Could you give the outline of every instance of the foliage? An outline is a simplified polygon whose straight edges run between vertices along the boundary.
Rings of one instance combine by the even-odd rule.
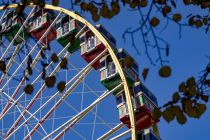
[[[58,83],[57,88],[59,92],[63,92],[66,86],[64,85],[66,85],[65,81],[62,81]]]
[[[172,74],[172,70],[165,59],[170,55],[170,47],[168,42],[159,36],[155,29],[165,21],[172,22],[178,25],[180,30],[182,27],[189,27],[203,30],[207,33],[209,32],[210,20],[210,13],[209,15],[210,4],[209,0],[183,0],[180,2],[172,0],[120,0],[104,1],[106,0],[97,1],[73,0],[71,8],[78,7],[83,11],[91,14],[93,21],[98,22],[101,18],[110,19],[119,14],[122,8],[127,8],[131,10],[139,12],[139,26],[135,28],[126,30],[123,35],[124,40],[129,35],[132,39],[132,46],[134,47],[138,54],[140,54],[139,50],[136,46],[134,37],[136,33],[141,33],[142,41],[143,39],[146,54],[152,66],[160,66],[159,75],[164,78],[168,77]],[[173,93],[171,101],[168,102],[154,111],[153,115],[157,118],[163,117],[168,123],[176,119],[177,122],[182,125],[187,122],[188,117],[198,119],[206,110],[206,104],[209,100],[210,82],[210,61],[202,72],[201,76],[197,78],[193,77],[189,77],[186,81],[181,82],[176,92]],[[45,2],[41,0],[21,0],[21,4],[17,7],[16,12],[20,15],[26,6],[31,2],[43,9]],[[42,77],[49,88],[54,86],[56,82],[56,77],[52,76],[46,77],[45,68],[48,64],[43,63],[43,68]],[[60,61],[59,66],[63,69],[67,69],[68,62],[66,58],[59,58],[56,53],[52,53],[51,60],[55,63]],[[190,7],[194,7],[202,9],[203,11],[199,13],[190,13],[186,16],[180,11],[176,10],[181,7],[183,8]],[[66,82],[62,81],[57,84],[58,91],[62,92],[65,88]],[[5,73],[6,67],[5,60],[0,60],[0,71]],[[23,89],[27,93],[31,94],[33,91],[33,85],[29,84]],[[29,75],[32,75],[32,71],[31,67],[32,61],[29,57],[27,71]],[[149,72],[149,68],[143,68],[142,75],[145,81]],[[158,54],[157,58],[154,58],[148,48],[153,48]],[[129,67],[133,60],[130,58],[126,58],[126,66]],[[59,6],[59,0],[52,0],[52,5]],[[6,9],[9,3],[3,3]],[[14,0],[12,3],[19,3]],[[43,55],[41,59],[45,59]],[[167,24],[164,28],[167,29]],[[43,49],[43,54],[46,52]],[[29,78],[26,75],[25,78]],[[181,37],[180,31],[179,32]]]

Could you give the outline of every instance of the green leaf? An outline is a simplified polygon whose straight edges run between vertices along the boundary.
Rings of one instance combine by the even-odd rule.
[[[198,19],[198,20],[195,21],[195,24],[197,28],[199,28],[203,26],[203,22],[202,21]]]
[[[81,0],[74,0],[74,4],[77,4],[81,2]]]
[[[24,92],[27,94],[32,94],[32,93],[34,90],[34,88],[32,84],[30,84],[26,85],[26,87],[24,88]]]
[[[56,82],[56,77],[54,76],[49,76],[51,77],[47,77],[45,80],[45,83],[48,88],[50,88],[54,87],[54,85]]]
[[[132,57],[128,56],[126,58],[125,56],[124,63],[127,68],[130,68],[132,66],[133,62],[134,61]]]
[[[66,86],[65,87],[66,83],[65,81],[62,81],[58,83],[57,88],[59,92],[63,92],[63,90],[64,90]]]
[[[176,22],[177,22],[181,21],[182,17],[183,16],[179,13],[177,13],[173,15],[172,19]]]
[[[201,99],[205,102],[208,102],[209,98],[209,96],[205,95],[201,95]]]
[[[175,116],[176,114],[176,116],[179,115],[181,112],[182,114],[182,112],[181,108],[177,105],[173,106],[171,106],[172,110]]]
[[[169,77],[171,75],[171,71],[172,71],[170,67],[166,65],[167,66],[162,66],[159,71],[159,75],[164,78]]]
[[[139,6],[142,7],[146,7],[148,5],[148,1],[146,0],[142,0],[139,2]]]
[[[187,86],[190,86],[188,87],[193,86],[196,84],[195,79],[194,77],[189,77],[191,78],[188,78],[186,82],[187,84]]]
[[[190,95],[194,96],[198,93],[197,88],[195,85],[188,88],[188,93],[190,93]]]
[[[189,18],[188,23],[191,27],[192,26],[195,24],[194,16],[193,16]]]
[[[185,92],[186,91],[186,87],[185,82],[182,82],[179,86],[179,92]]]
[[[111,9],[112,11],[115,15],[119,13],[120,11],[120,7],[118,1],[113,1],[115,2],[111,2]]]
[[[172,97],[174,102],[178,102],[180,100],[180,96],[178,92],[176,92],[172,95],[174,96]]]
[[[54,6],[58,6],[59,4],[59,0],[52,0],[52,5]]]
[[[148,68],[144,68],[142,72],[142,76],[144,80],[146,80],[149,70]]]
[[[58,57],[56,53],[53,53],[51,56],[51,61],[55,63],[59,62],[58,61]]]
[[[155,118],[159,119],[162,115],[162,113],[160,109],[159,108],[155,108],[153,114]]]
[[[89,11],[87,10],[88,8],[87,3],[83,2],[80,3],[80,8],[85,11]]]
[[[153,27],[157,27],[155,26],[159,25],[160,21],[157,17],[153,17],[150,21],[150,23]]]
[[[24,5],[29,5],[31,1],[29,0],[21,0],[21,3]]]
[[[173,109],[170,107],[169,107],[165,109],[162,113],[163,118],[169,123],[170,122],[175,118],[175,116],[173,112]]]
[[[63,69],[67,69],[68,63],[68,62],[67,58],[64,58],[60,61],[62,62],[58,65]]]
[[[109,9],[107,4],[103,4],[103,5],[100,10],[100,15],[105,18],[107,18],[107,14],[109,10]]]
[[[187,122],[187,118],[182,112],[180,115],[176,116],[176,119],[178,123],[182,125],[186,123]]]
[[[0,71],[5,72],[6,68],[6,66],[5,61],[0,60]]]
[[[137,7],[138,3],[138,1],[136,0],[134,0],[130,2],[130,7],[134,9],[135,8]]]
[[[183,1],[185,5],[188,5],[192,2],[189,0],[183,0]]]
[[[25,8],[25,5],[18,5],[16,9],[15,8],[15,12],[16,12],[18,16],[22,14]]]
[[[197,103],[196,107],[198,110],[200,114],[200,117],[204,112],[205,114],[206,108],[207,108],[205,104],[203,104]]]

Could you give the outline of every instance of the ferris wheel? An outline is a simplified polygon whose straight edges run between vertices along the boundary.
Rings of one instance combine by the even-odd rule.
[[[0,21],[1,25],[0,56],[0,139],[9,140],[24,140],[37,139],[47,140],[70,139],[77,140],[82,139],[91,140],[117,139],[160,140],[159,134],[157,126],[158,120],[151,114],[157,106],[157,98],[139,81],[137,61],[123,49],[116,47],[116,39],[100,24],[93,26],[86,20],[74,12],[69,11],[63,8],[46,4],[44,8],[40,8],[35,5],[31,4],[19,15],[16,11],[17,4],[12,4],[5,7],[0,7],[1,13]]]

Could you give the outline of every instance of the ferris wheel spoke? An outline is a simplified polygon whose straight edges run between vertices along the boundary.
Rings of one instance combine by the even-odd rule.
[[[103,27],[99,25],[95,27],[79,15],[60,7],[56,7],[46,4],[44,8],[34,11],[37,7],[31,4],[31,12],[27,9],[23,10],[29,14],[20,18],[26,20],[19,23],[16,33],[9,37],[4,34],[3,38],[8,40],[1,43],[8,45],[1,47],[1,60],[6,60],[6,73],[0,74],[0,87],[4,93],[0,93],[0,97],[4,98],[6,95],[6,100],[0,103],[1,107],[0,116],[2,131],[5,140],[21,138],[19,136],[22,131],[21,139],[27,140],[32,139],[68,139],[69,134],[73,134],[78,139],[94,139],[98,137],[98,140],[112,136],[116,136],[112,139],[120,138],[128,133],[132,133],[132,139],[135,139],[135,114],[133,115],[130,96],[128,88],[127,75],[123,74],[124,68],[118,60],[118,51],[115,47],[115,40],[109,32]],[[115,93],[123,88],[125,89],[126,100],[128,104],[128,110],[130,118],[131,129],[122,133],[122,126],[126,127],[126,123],[121,121],[116,113],[120,110],[117,105],[117,110],[112,106],[106,106],[115,111],[112,117],[117,117],[117,122],[112,122],[107,118],[106,113],[98,110],[100,106],[105,105],[116,97]],[[62,67],[61,62],[56,63],[49,60],[52,53],[51,60],[55,52],[59,60],[67,58],[70,69],[66,70],[61,70]],[[69,55],[74,59],[78,53],[71,54],[80,49],[81,47],[81,58],[85,60],[75,59],[78,64],[79,68],[75,68],[70,62]],[[117,73],[114,78],[109,75],[109,70],[107,65],[112,62]],[[25,93],[24,85],[28,83],[32,85],[34,91],[30,96]],[[29,74],[26,68],[26,61],[29,57],[33,57],[29,67],[33,69],[33,75]],[[46,79],[41,79],[42,76],[48,78],[55,77],[54,85],[51,89]],[[91,83],[101,83],[101,85],[91,88],[88,83],[92,80],[96,80]],[[58,91],[61,82],[66,83],[63,92]],[[99,70],[100,75],[93,75],[89,72],[93,69]],[[0,18],[0,22],[4,17],[8,18],[10,16],[5,10]],[[87,134],[80,131],[85,127],[90,127]],[[60,44],[63,48],[62,50],[58,48],[56,43]],[[14,8],[18,5],[15,4],[7,7]],[[106,78],[112,81],[102,81],[103,78]],[[50,41],[55,47],[48,46]],[[26,47],[21,47],[21,43],[25,43]],[[84,67],[84,60],[89,63]],[[87,98],[85,93],[92,93]],[[114,96],[109,96],[114,90]],[[105,92],[104,88],[111,90]],[[39,55],[39,59],[33,59]],[[25,76],[25,78],[21,78],[21,74]],[[62,111],[68,109],[74,111]],[[114,82],[112,87],[108,86]],[[13,47],[15,43],[19,44]],[[42,55],[39,54],[42,49]],[[29,27],[26,25],[27,20]],[[7,123],[10,118],[11,122]],[[60,51],[60,55],[56,52]],[[30,81],[26,82],[27,78]],[[119,85],[114,87],[117,83]],[[67,133],[69,129],[71,132]],[[107,101],[106,99],[112,99]]]
[[[76,87],[84,77],[86,75],[90,72],[91,68],[90,67],[85,71],[84,72],[72,85],[61,98],[57,103],[56,101],[56,103],[48,112],[41,120],[41,123],[44,123],[45,121],[54,111],[62,102],[64,100],[69,96],[67,95],[71,95],[70,94]],[[33,134],[36,130],[37,129],[39,128],[40,124],[37,124],[24,139],[24,140],[28,139],[29,134],[30,135],[34,135]],[[57,95],[61,93],[57,92],[57,93],[53,95],[55,96]],[[46,102],[47,104],[50,100],[50,99]],[[51,101],[53,98],[55,97],[51,98]],[[39,110],[38,108],[37,112]]]
[[[33,98],[29,103],[26,108],[26,110],[28,110],[32,107],[33,103],[37,100],[42,93],[46,86],[44,83],[38,92],[37,92]],[[13,125],[8,132],[9,134],[12,130],[13,132],[14,127],[16,127],[21,120],[22,118],[22,116],[19,116],[15,123]],[[60,62],[55,68],[54,71],[49,75],[51,76],[55,74],[59,69],[61,67],[59,66]],[[41,77],[42,73],[31,83],[33,84]],[[24,95],[24,93],[22,93],[19,97],[16,102],[18,102]],[[68,57],[70,54],[67,52],[65,56],[66,57]],[[46,68],[46,71],[50,66],[49,64]],[[27,112],[24,111],[24,116]],[[61,53],[58,54],[61,55]],[[11,105],[10,109],[12,107]],[[51,62],[50,64],[52,64]]]
[[[12,95],[12,98],[14,98],[17,94],[21,87],[25,81],[27,79],[23,78],[22,79],[21,81]],[[31,65],[31,68],[34,68],[36,64],[39,60],[41,55],[41,50],[40,50],[34,60]],[[9,112],[10,107],[9,110],[8,108],[10,106],[9,103],[5,106],[5,108],[2,112],[0,116],[0,120],[3,116],[4,117],[5,112],[7,109],[8,109],[8,110]],[[40,78],[42,74],[41,72],[37,78],[36,76],[36,79],[31,83],[33,84],[38,81],[39,77]],[[59,58],[61,54],[66,50],[69,45],[69,43],[58,55]],[[50,63],[45,69],[46,70],[53,64],[52,60]],[[25,75],[26,77],[30,75],[28,73],[26,70]],[[19,99],[17,101],[25,94],[23,92]]]
[[[62,131],[54,138],[57,139],[59,138],[76,123],[80,120],[88,113],[98,104],[109,95],[113,92],[115,91],[123,85],[121,84],[119,85],[112,90],[111,91],[107,91],[100,96],[90,105],[84,109],[84,110],[80,112],[72,118],[65,123],[63,124],[52,132],[47,136],[44,138],[42,139],[44,140],[46,139],[61,129],[63,129],[63,131]]]
[[[3,90],[11,80],[13,76],[17,73],[18,69],[20,69],[20,68],[27,59],[29,56],[30,55],[32,54],[36,47],[40,42],[47,34],[55,23],[59,17],[61,13],[62,12],[60,12],[52,23],[46,31],[38,41],[33,48],[28,54],[19,66],[15,71],[10,78],[2,88]],[[20,88],[25,81],[25,78],[23,78],[19,84],[16,90],[13,94],[12,97],[14,98],[17,94],[20,89]],[[40,58],[41,53],[41,49],[38,53],[38,54],[35,58],[34,65],[33,63],[31,67],[34,67],[36,63],[37,63]],[[10,105],[9,103],[8,106],[7,104],[4,111],[7,110]],[[1,114],[0,117],[1,118],[2,118]],[[26,74],[28,75],[27,71]],[[63,50],[65,50],[64,48]],[[52,65],[52,62],[51,63]]]
[[[106,92],[103,94],[89,106],[85,109],[79,113],[71,119],[55,130],[48,135],[52,135],[61,129],[63,129],[60,133],[56,135],[53,139],[57,140],[59,139],[69,130],[84,117],[98,104],[105,98],[113,92],[117,90],[118,88],[122,86],[122,84],[119,85],[110,91],[108,92]],[[45,140],[48,136],[46,136],[46,137],[41,140]]]
[[[86,140],[86,138],[77,131],[74,129],[72,129],[73,132],[79,136],[82,140]]]
[[[37,129],[37,133],[42,137],[46,135],[44,134],[38,130]],[[32,130],[33,126],[33,124],[32,126],[30,123],[28,124]],[[29,139],[31,140],[33,138],[30,137]]]
[[[27,127],[31,124],[27,123],[26,126],[27,131],[29,132],[29,127]],[[18,106],[16,106],[19,111],[21,115],[23,115],[21,110],[20,109]],[[27,119],[23,116],[23,119],[25,120]]]
[[[26,119],[23,114],[23,111],[20,110],[20,108],[24,109],[24,111],[26,110],[24,108],[21,104],[17,103],[15,105],[18,109],[18,111],[19,111],[21,115],[24,119],[26,122]],[[31,118],[32,116],[34,120],[35,119],[39,124],[39,119],[37,117],[27,110],[26,111],[30,116]],[[7,95],[7,99],[8,98],[12,101],[13,105],[15,102],[15,100],[10,97],[6,92],[2,92],[6,97]],[[42,126],[40,123],[41,127],[45,133],[46,135],[47,133],[43,126]],[[27,122],[26,125],[28,122],[27,120]]]
[[[12,55],[12,56],[9,61],[6,67],[6,69],[2,76],[1,75],[0,82],[0,86],[1,84],[5,78],[7,74],[10,69],[10,66],[11,68],[13,61],[14,63],[14,60],[21,48],[22,44],[17,46],[16,47]]]
[[[8,10],[9,9],[5,9],[2,15],[1,14],[0,23],[1,23],[4,17]]]
[[[96,117],[98,112],[98,108],[96,104],[95,109],[95,113],[94,117],[93,124],[92,136],[92,140],[94,140],[95,129],[96,125],[96,121],[97,117]]]
[[[96,139],[98,140],[104,140],[105,139],[120,129],[125,125],[121,122],[121,123],[117,125],[107,132],[100,137]]]
[[[30,54],[31,55],[33,53],[38,45],[39,44],[40,44],[43,39],[49,32],[52,27],[53,25],[54,27],[54,25],[58,19],[61,14],[61,12],[60,12],[51,24],[45,32],[34,46],[30,52],[29,52],[25,58],[18,67],[13,73],[13,74],[10,79],[10,81],[9,79],[5,85],[4,85],[2,89],[4,89],[5,86],[10,82],[12,78],[15,74],[16,72],[17,74],[17,72],[28,58]]]
[[[82,77],[80,76],[82,79],[85,75],[83,74],[88,73],[88,70],[89,72],[91,68],[90,65],[92,64],[88,65],[73,78],[65,85],[67,86],[74,81],[78,76],[82,74]],[[17,119],[17,120],[14,124],[10,129],[7,134],[8,134],[8,138],[9,137],[18,129],[25,123],[26,123],[26,121],[21,124],[17,129],[14,129],[15,125],[20,122],[20,119]],[[37,113],[43,108],[52,100],[59,94],[59,92],[55,92],[57,93],[55,94],[46,102],[38,109],[32,114],[35,115]],[[30,108],[35,100],[37,100],[35,99],[39,97],[38,96],[42,93],[43,88],[42,87],[31,101],[27,107],[28,108]],[[50,109],[52,110],[47,113],[50,114],[52,113],[54,109]],[[73,84],[74,86],[76,82],[78,85],[79,81],[80,80],[76,80],[77,81]],[[71,90],[76,87],[73,87],[75,86],[71,87]],[[28,120],[32,117],[30,117],[26,120]],[[63,101],[59,101],[60,103]],[[96,61],[98,58],[95,60]],[[41,92],[39,92],[40,90]],[[104,52],[105,54],[105,51]],[[47,116],[48,118],[48,115]]]
[[[128,130],[110,139],[111,140],[116,140],[131,132],[131,129]]]
[[[22,78],[22,79],[14,92],[11,97],[13,100],[15,98],[22,85],[23,85],[26,79],[27,78]],[[41,57],[41,50],[40,50],[34,59],[34,60],[31,65],[31,68],[33,68],[37,62],[38,62]],[[5,113],[9,111],[7,111],[11,104],[10,105],[10,100],[2,111],[0,117],[1,120],[3,116],[4,118],[4,114],[7,114]],[[9,82],[11,79],[15,74],[14,72],[13,74],[10,78],[5,85],[4,85],[2,89],[4,89],[5,86],[6,88],[7,83],[9,83]],[[28,73],[26,70],[25,75],[26,77],[30,75]]]
[[[30,17],[33,13],[35,9],[35,8],[34,6],[25,20],[16,34],[6,49],[0,59],[1,61],[3,59],[9,50],[10,48],[13,44],[15,40],[19,35],[28,22],[28,21]]]
[[[81,81],[81,83],[83,83],[85,87],[89,90],[89,92],[93,93],[96,97],[100,97],[99,96],[86,82],[83,81],[85,80]],[[98,115],[97,116],[97,117],[101,122],[106,124],[106,125],[110,130],[112,128],[109,123],[106,122],[103,118]],[[71,63],[70,64],[75,70],[79,72],[79,71],[76,67],[76,66]],[[96,113],[95,112],[91,110],[91,112],[94,114],[92,115],[96,115]],[[78,113],[80,112],[75,109],[72,110],[76,110],[77,114]],[[67,104],[69,104],[68,102]]]
[[[43,123],[51,114],[62,102],[62,101],[66,99],[70,94],[82,80],[90,71],[92,69],[91,66],[93,64],[103,56],[107,51],[106,49],[102,52],[95,58],[82,70],[66,84],[67,87],[73,80],[74,82],[75,77],[78,78],[71,86],[64,94],[61,98],[48,112],[41,120],[41,123]],[[41,109],[49,102],[53,99],[60,93],[58,92],[57,92],[44,104],[38,109],[35,113],[39,111]],[[28,139],[28,136],[33,134],[38,127],[39,129],[39,125],[38,123],[24,139]],[[79,75],[80,75],[79,78],[78,75]]]
[[[107,124],[106,125],[110,130],[112,128],[110,124],[107,122],[101,117],[92,110],[90,110],[91,113],[97,117],[97,119],[99,119],[103,124]],[[78,114],[79,112],[79,110],[78,110],[72,105],[68,102],[66,102],[65,100],[63,101],[68,107],[69,105],[69,109],[70,108]]]
[[[35,101],[40,95],[44,89],[45,87],[45,85],[43,85],[35,96],[31,101],[27,107],[25,108],[28,109],[29,109]],[[66,51],[70,44],[69,42],[66,46],[66,47],[63,48],[58,55],[59,58],[63,52]],[[13,127],[17,125],[20,121],[22,119],[21,116],[20,116],[11,128],[11,130],[7,132],[11,133],[9,132],[12,131]],[[54,70],[50,75],[52,75],[56,73],[59,69],[59,63],[56,68]],[[38,74],[40,75],[36,77],[36,79],[31,83],[33,84],[41,77],[42,73],[40,74]],[[44,69],[47,70],[53,63],[54,62],[49,62],[51,63]],[[18,101],[23,97],[24,93],[22,93],[22,95],[16,100]],[[7,112],[13,107],[11,106],[8,110]],[[67,52],[65,56],[67,56],[68,52]],[[77,36],[80,34],[78,33],[76,36]],[[4,114],[6,114],[5,112]]]

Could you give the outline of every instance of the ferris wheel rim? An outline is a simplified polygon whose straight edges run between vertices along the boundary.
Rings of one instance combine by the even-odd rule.
[[[132,140],[136,140],[137,136],[136,138],[137,134],[135,124],[135,118],[134,109],[131,96],[126,78],[122,68],[116,55],[110,44],[108,42],[103,36],[92,24],[82,17],[74,12],[68,10],[64,8],[58,6],[54,6],[49,4],[45,4],[44,9],[54,10],[60,12],[61,12],[77,20],[87,26],[99,39],[104,45],[111,57],[115,65],[120,77],[121,78],[125,93],[126,102],[128,107],[129,116],[131,127],[131,132]],[[11,4],[6,7],[6,9],[12,8],[15,8],[19,6],[19,4]],[[30,5],[26,5],[29,7],[37,6],[32,3],[28,4]],[[5,6],[0,6],[0,10],[5,10]]]

